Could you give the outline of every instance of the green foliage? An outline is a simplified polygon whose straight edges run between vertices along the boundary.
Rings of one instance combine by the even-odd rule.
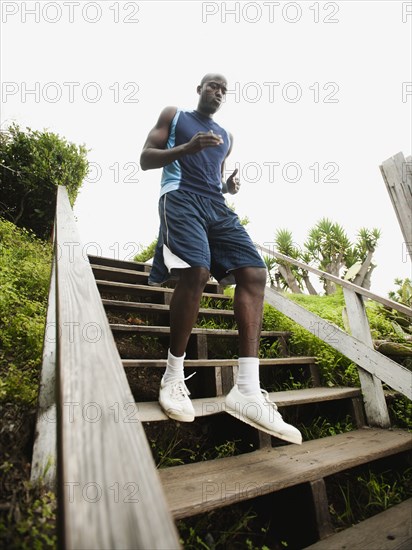
[[[402,279],[398,278],[393,282],[397,288],[393,291],[389,292],[389,298],[393,300],[409,307],[412,307],[412,280],[408,278]]]
[[[412,403],[406,396],[399,395],[394,398],[393,402],[390,403],[388,408],[390,413],[393,418],[393,427],[401,428],[406,429],[412,432]]]
[[[396,317],[387,314],[387,310],[379,303],[371,301],[367,301],[365,305],[369,323],[370,325],[372,338],[388,340],[395,342],[405,342],[405,337],[402,332],[397,327],[397,323],[392,320]],[[407,329],[409,324],[409,321],[405,327]]]
[[[225,300],[217,298],[214,298],[210,296],[202,296],[200,303],[200,308],[212,308],[229,310],[233,309],[233,302],[230,300]],[[225,288],[225,294],[230,296],[234,294],[229,292],[230,291],[234,290],[231,288]]]
[[[270,542],[270,537],[268,536],[269,524],[262,526],[257,530],[253,522],[257,519],[257,513],[250,508],[246,510],[235,505],[225,509],[225,514],[218,510],[196,517],[179,521],[177,525],[181,537],[180,541],[185,550],[188,549],[196,550],[201,549],[210,550],[227,548],[240,550],[245,548],[249,550],[270,550],[264,542]],[[257,547],[256,542],[263,543]]]
[[[344,265],[344,261],[347,253],[351,246],[350,241],[343,227],[338,224],[333,222],[327,218],[322,218],[309,232],[308,240],[305,243],[305,247],[308,252],[318,263],[318,267],[324,271],[330,272],[331,266],[335,264],[340,267]]]
[[[348,414],[344,420],[333,423],[322,417],[315,418],[310,425],[302,424],[298,427],[302,434],[304,441],[322,438],[352,431],[355,427],[352,422],[351,418]]]
[[[350,472],[346,472],[338,476],[338,481],[334,493],[337,501],[330,507],[331,517],[338,528],[346,528],[357,522],[362,521],[403,501],[410,497],[412,493],[412,486],[411,479],[412,469],[408,468],[401,472],[390,470],[375,472],[369,469],[355,476]]]
[[[134,261],[139,262],[145,262],[154,257],[155,251],[157,244],[157,238],[156,238],[146,247],[141,250],[134,258]]]
[[[76,146],[55,134],[45,131],[34,131],[28,128],[24,132],[17,124],[12,124],[7,130],[0,133],[0,183],[2,190],[2,201],[0,205],[0,215],[19,226],[32,230],[38,237],[46,238],[50,235],[55,209],[56,187],[60,185],[66,186],[72,206],[73,205],[83,180],[87,173],[88,167],[86,156],[87,151],[84,146]]]
[[[228,440],[221,444],[217,444],[210,448],[205,446],[203,441],[197,442],[193,441],[190,448],[184,447],[184,442],[176,431],[174,434],[169,431],[167,439],[163,438],[150,439],[150,444],[157,468],[162,468],[195,462],[204,461],[227,457],[236,455],[238,451],[237,443],[241,440]]]
[[[26,493],[22,508],[18,508],[17,514],[18,520],[14,521],[9,517],[0,522],[0,543],[4,544],[9,550],[32,550],[55,549],[57,545],[56,522],[56,518],[57,504],[55,494],[49,491],[42,491],[40,495],[38,490],[31,487],[30,484],[26,483]]]
[[[293,355],[307,355],[316,357],[323,384],[330,386],[346,385],[351,386],[359,386],[359,380],[356,366],[348,359],[337,351],[330,345],[337,337],[333,328],[321,323],[313,325],[312,331],[308,331],[269,305],[265,303],[263,321],[263,330],[280,330],[291,331],[292,335],[289,341],[289,352]],[[342,328],[342,312],[344,305],[343,294],[336,293],[328,296],[311,296],[290,294],[288,297],[325,319]],[[325,338],[326,342],[320,338]]]
[[[379,313],[383,315],[391,324],[395,332],[399,337],[401,341],[405,341],[408,335],[412,335],[412,327],[411,318],[404,314],[393,309],[379,304]],[[389,293],[389,298],[394,301],[411,308],[412,306],[412,280],[408,278],[403,279],[395,279],[394,283],[397,288]]]
[[[196,322],[195,326],[196,328],[215,329],[223,329],[232,330],[236,329],[236,324],[233,318],[226,318],[223,316],[219,316],[218,318],[212,317],[208,318],[206,317],[202,317]]]
[[[280,345],[279,340],[274,340],[263,338],[261,338],[259,349],[259,358],[276,358],[280,356]]]
[[[363,227],[358,231],[357,239],[353,251],[353,255],[355,260],[359,260],[361,261],[365,260],[369,251],[373,251],[376,249],[378,241],[381,236],[381,231],[377,228],[370,229]]]
[[[308,237],[303,247],[297,246],[293,239],[292,232],[287,229],[278,229],[275,234],[275,247],[278,252],[309,265],[314,265],[321,270],[339,277],[342,268],[351,269],[351,276],[355,277],[362,269],[362,276],[357,280],[357,284],[370,284],[370,277],[375,265],[372,264],[372,255],[376,248],[381,233],[376,227],[371,230],[362,227],[358,232],[355,244],[352,243],[343,227],[327,218],[322,218],[314,227],[310,229]],[[300,291],[293,287],[294,282],[303,290],[303,280],[310,294],[317,294],[310,282],[309,274],[306,270],[272,257],[267,257],[263,259],[267,266],[270,283],[275,287],[275,279],[285,289],[289,288],[294,292]],[[334,283],[321,277],[326,294],[334,293],[336,288]]]
[[[300,257],[300,252],[299,248],[295,246],[293,239],[292,232],[286,229],[278,229],[275,234],[275,244],[277,249],[279,253],[289,256],[292,258],[297,259]]]
[[[0,357],[0,400],[10,399],[28,403],[36,399],[38,387],[38,376],[41,359],[47,300],[51,266],[51,245],[39,240],[30,232],[0,218],[0,342],[1,346]]]

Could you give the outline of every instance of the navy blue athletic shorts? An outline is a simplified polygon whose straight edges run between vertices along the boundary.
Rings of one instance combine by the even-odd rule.
[[[160,227],[158,241],[148,284],[156,285],[164,282],[178,274],[177,270],[192,267],[203,267],[209,270],[213,277],[222,284],[234,284],[234,277],[229,275],[231,271],[243,267],[254,267],[265,268],[265,265],[250,237],[240,222],[238,216],[225,203],[192,193],[176,189],[165,194],[159,199],[159,207]]]

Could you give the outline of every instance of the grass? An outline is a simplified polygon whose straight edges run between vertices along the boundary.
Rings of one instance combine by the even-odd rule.
[[[412,496],[412,467],[408,466],[408,461],[396,458],[392,460],[385,459],[380,463],[359,467],[332,477],[327,483],[331,517],[336,530],[347,528],[404,501]],[[397,464],[394,469],[394,460]]]

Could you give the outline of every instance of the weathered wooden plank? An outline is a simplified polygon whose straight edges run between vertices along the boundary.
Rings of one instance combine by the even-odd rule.
[[[408,250],[410,261],[412,258],[412,164],[404,158],[403,154],[400,152],[384,161],[380,167],[381,173],[397,217],[404,239],[405,244]]]
[[[277,252],[272,249],[267,248],[257,244],[256,245],[260,252],[267,254],[301,268],[329,280],[342,287],[353,291],[367,298],[369,298],[406,315],[412,318],[412,309],[399,303],[375,294],[364,288],[317,269],[304,263]]]
[[[116,290],[121,291],[126,294],[138,293],[144,295],[168,294],[172,295],[174,290],[170,288],[164,287],[142,285],[112,281],[96,279],[96,283],[99,289],[108,292],[115,292]],[[219,294],[204,292],[201,296],[208,298],[229,301],[233,299],[231,297],[224,294]]]
[[[412,449],[412,435],[400,430],[364,429],[306,442],[301,445],[287,445],[270,449],[264,449],[232,457],[168,468],[159,471],[170,509],[176,518],[187,517],[249,499],[331,475],[374,460]]]
[[[157,304],[138,302],[134,302],[119,300],[102,299],[102,303],[107,309],[126,310],[134,310],[142,312],[167,313],[169,312],[169,306],[164,304]],[[199,314],[203,316],[209,316],[232,317],[234,316],[234,311],[232,310],[209,308],[199,308]]]
[[[80,241],[65,188],[59,187],[56,215],[56,248],[59,252],[56,275],[58,312],[57,323],[60,334],[58,341],[58,380],[57,401],[58,409],[59,499],[61,528],[64,538],[62,545],[65,549],[164,548],[179,548],[179,539],[167,506],[142,425],[135,416],[134,402],[94,279],[90,265],[81,255]]]
[[[412,373],[407,369],[364,344],[335,325],[310,312],[272,289],[266,287],[265,296],[266,301],[278,310],[308,330],[313,332],[327,343],[367,371],[375,376],[410,399],[412,399]],[[323,329],[313,331],[317,327]]]
[[[349,549],[364,550],[404,550],[412,548],[412,499],[409,499],[388,509],[345,530],[335,534],[306,548],[306,550],[345,550]]]
[[[386,428],[390,426],[390,420],[385,398],[381,381],[377,377],[361,368],[358,371],[361,384],[364,401],[365,409],[368,425]],[[346,305],[346,310],[352,335],[373,350],[373,343],[363,301],[363,297],[344,287],[343,291]]]
[[[144,262],[138,262],[127,260],[121,260],[102,256],[88,255],[88,258],[91,264],[131,270],[140,271],[144,272],[148,266],[150,269],[150,266]]]
[[[91,266],[96,279],[101,279],[120,282],[144,284],[144,285],[148,284],[149,273],[144,271],[139,271],[130,269],[126,269],[101,265],[92,265]],[[217,282],[209,280],[206,284],[205,289],[206,292],[218,293],[220,288]]]
[[[134,332],[148,334],[170,334],[170,327],[165,326],[122,324],[110,324],[110,328],[114,331],[119,332]],[[209,336],[237,336],[239,331],[231,329],[219,329],[197,328],[193,328],[191,332],[192,335],[203,334]],[[289,336],[291,332],[283,331],[262,331],[261,336],[264,337],[278,337]]]
[[[314,357],[300,356],[296,356],[292,357],[283,357],[275,358],[259,359],[259,364],[262,366],[274,366],[297,365],[311,365],[315,359]],[[184,363],[186,367],[196,368],[209,367],[220,367],[235,366],[238,364],[238,360],[233,358],[234,359],[185,359]],[[166,359],[123,359],[122,362],[124,367],[143,367],[166,368]]]
[[[150,311],[169,312],[169,305],[153,303],[137,302],[133,302],[124,300],[120,300],[102,299],[102,304],[108,308],[119,309],[126,309],[144,311]],[[214,315],[225,316],[232,317],[235,311],[227,309],[207,308],[200,308],[198,312],[205,315],[207,314]]]
[[[298,390],[292,390],[269,393],[270,398],[280,407],[303,405],[318,402],[322,402],[353,398],[361,396],[360,389],[356,388],[338,388],[318,387]],[[208,416],[225,412],[225,396],[221,396],[192,399],[196,417],[201,417]],[[137,406],[137,416],[141,422],[158,421],[167,420],[168,418],[162,411],[158,402],[140,402],[136,404]]]
[[[108,266],[90,264],[93,271],[95,278],[100,280],[102,279],[106,280],[147,285],[149,273],[142,271],[127,269],[116,268]]]
[[[48,299],[48,305],[44,338],[42,364],[38,403],[37,420],[31,467],[31,483],[36,484],[41,484],[55,492],[57,487],[57,456],[56,401],[55,388],[56,380],[56,300],[55,259],[53,258]]]

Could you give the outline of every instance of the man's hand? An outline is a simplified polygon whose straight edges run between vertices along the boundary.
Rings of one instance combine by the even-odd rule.
[[[227,189],[230,194],[235,194],[239,191],[240,187],[240,185],[239,178],[235,176],[238,174],[238,169],[236,168],[226,181]]]
[[[205,148],[217,146],[224,143],[221,136],[210,131],[211,132],[199,132],[195,134],[189,142],[185,144],[185,154],[194,154],[200,151]]]

